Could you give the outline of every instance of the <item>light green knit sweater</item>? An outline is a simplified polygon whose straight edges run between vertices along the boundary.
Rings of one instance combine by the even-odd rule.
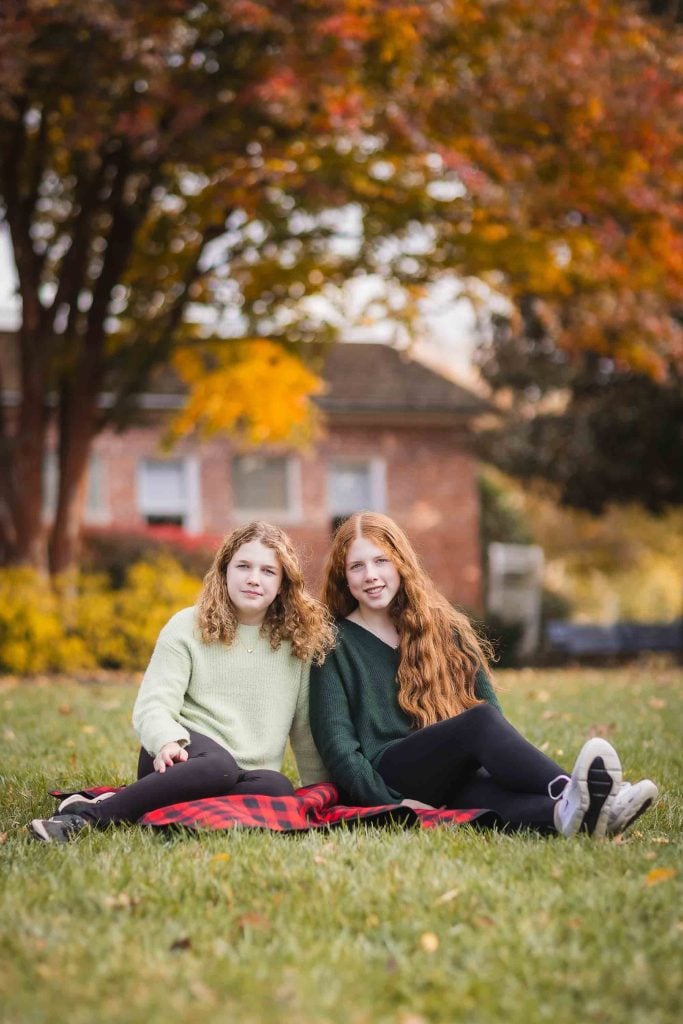
[[[166,742],[176,741],[184,745],[190,740],[188,729],[194,730],[216,741],[229,750],[239,765],[246,770],[263,769],[280,770],[289,735],[303,786],[329,778],[311,736],[308,713],[309,665],[292,655],[290,642],[283,642],[279,650],[273,652],[267,638],[259,636],[260,627],[239,625],[235,640],[229,647],[223,643],[205,644],[196,627],[196,608],[187,608],[172,617],[161,632],[139,690],[133,713],[133,724],[143,747],[154,756]]]

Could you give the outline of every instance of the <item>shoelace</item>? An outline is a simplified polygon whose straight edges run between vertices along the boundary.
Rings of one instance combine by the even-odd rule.
[[[556,801],[560,799],[567,783],[571,782],[571,778],[565,774],[560,774],[548,783],[547,789],[549,797]],[[553,791],[553,787],[559,782],[563,783],[562,788],[556,795]]]

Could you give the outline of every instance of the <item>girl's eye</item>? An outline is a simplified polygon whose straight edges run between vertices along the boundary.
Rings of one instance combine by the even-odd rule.
[[[355,571],[361,568],[361,563],[354,563],[349,566],[349,570],[351,571]]]
[[[275,575],[275,570],[271,568],[267,568],[264,570],[266,574],[273,576]]]

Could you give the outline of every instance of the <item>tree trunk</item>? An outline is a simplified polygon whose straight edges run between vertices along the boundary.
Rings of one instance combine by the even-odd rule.
[[[3,451],[2,514],[3,564],[28,564],[42,571],[47,569],[46,546],[46,532],[43,520],[43,465],[49,417],[49,411],[46,404],[46,379],[38,329],[32,332],[26,325],[20,335],[20,364],[21,402],[15,417],[8,414],[3,423],[2,447]]]
[[[63,389],[60,402],[58,463],[59,477],[58,495],[54,521],[50,532],[49,555],[49,568],[52,576],[63,573],[75,567],[78,560],[81,523],[88,463],[92,442],[97,432],[97,392],[88,394],[79,389],[73,390],[67,387]]]

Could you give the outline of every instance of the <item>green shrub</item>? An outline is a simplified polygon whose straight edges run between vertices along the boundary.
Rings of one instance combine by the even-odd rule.
[[[27,568],[0,569],[0,671],[17,675],[59,671],[66,672],[100,667],[142,670],[146,665],[161,627],[174,612],[195,602],[201,586],[200,580],[188,574],[169,556],[161,555],[146,562],[139,562],[130,567],[120,589],[111,589],[107,575],[84,574],[57,581],[52,585],[36,572]]]

